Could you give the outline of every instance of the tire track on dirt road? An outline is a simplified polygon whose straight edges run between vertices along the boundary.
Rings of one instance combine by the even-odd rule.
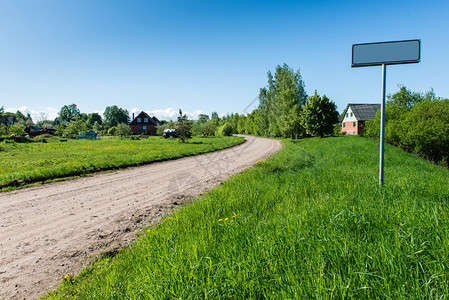
[[[49,184],[8,192],[0,193],[0,299],[34,299],[57,287],[66,273],[76,273],[94,257],[104,251],[115,251],[133,241],[139,229],[149,223],[158,221],[174,207],[216,186],[231,175],[238,173],[254,164],[258,160],[264,159],[281,149],[281,141],[246,136],[246,143],[222,151],[134,168]]]

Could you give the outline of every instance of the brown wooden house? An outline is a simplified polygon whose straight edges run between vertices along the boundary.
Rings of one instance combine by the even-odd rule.
[[[159,120],[155,117],[151,117],[146,113],[143,111],[139,113],[135,118],[133,113],[133,119],[130,124],[130,127],[133,134],[155,134],[156,130],[155,126],[160,124]]]

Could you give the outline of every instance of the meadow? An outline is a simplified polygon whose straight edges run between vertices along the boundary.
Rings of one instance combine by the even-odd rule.
[[[242,137],[209,137],[205,138],[195,137],[182,144],[176,139],[164,139],[156,136],[143,139],[104,138],[99,140],[70,140],[63,142],[59,140],[50,140],[46,143],[38,142],[17,142],[13,140],[5,140],[0,143],[0,189],[6,190],[32,183],[61,178],[84,175],[100,171],[141,165],[164,160],[199,154],[226,148],[244,141]]]
[[[187,205],[170,214],[159,224],[143,230],[136,242],[114,256],[105,254],[78,275],[67,274],[56,292],[50,292],[44,299],[289,299],[348,299],[385,298],[400,299],[445,298],[449,293],[449,171],[386,144],[385,163],[385,183],[381,188],[378,184],[378,141],[349,136],[320,139],[316,138],[285,142],[285,148],[270,159],[262,161]]]

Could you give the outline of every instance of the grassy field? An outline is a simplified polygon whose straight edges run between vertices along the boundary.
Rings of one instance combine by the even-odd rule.
[[[285,149],[273,157],[234,177],[189,205],[176,211],[154,227],[143,231],[135,243],[112,257],[105,255],[77,276],[67,275],[58,291],[46,295],[50,299],[80,298],[85,299],[195,299],[200,298],[247,299],[351,299],[382,298],[402,299],[445,298],[449,293],[449,171],[420,159],[386,144],[385,186],[378,187],[378,142],[358,137],[337,137],[286,142]]]
[[[10,189],[14,187],[39,181],[86,174],[93,172],[143,164],[155,161],[187,156],[211,151],[228,147],[235,144],[243,142],[243,137],[213,137],[203,138],[197,137],[189,140],[184,144],[175,139],[164,139],[160,137],[150,137],[146,139],[135,140],[118,138],[95,140],[70,140],[63,142],[57,140],[46,143],[25,142],[21,143],[10,140],[5,140],[0,143],[0,190]]]

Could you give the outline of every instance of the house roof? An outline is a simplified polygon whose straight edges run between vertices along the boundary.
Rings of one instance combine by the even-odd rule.
[[[373,119],[380,107],[380,104],[348,104],[348,107],[350,107],[355,117],[358,121],[364,121]]]
[[[139,125],[146,124],[157,125],[157,123],[145,112],[143,111],[137,115],[131,122],[130,125]],[[141,122],[137,122],[137,118],[141,118]],[[145,117],[146,118],[148,119],[148,122],[144,122]]]

